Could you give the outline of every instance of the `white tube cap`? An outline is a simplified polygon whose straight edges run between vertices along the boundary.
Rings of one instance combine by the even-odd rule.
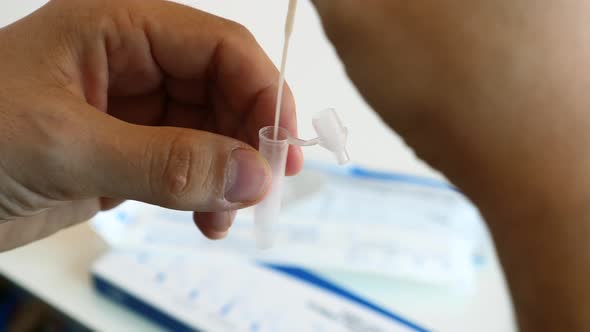
[[[332,152],[333,152],[339,164],[346,164],[350,159],[346,147],[348,132],[347,128],[343,126],[337,114],[334,109],[328,109],[317,112],[312,122],[319,139],[319,145]]]

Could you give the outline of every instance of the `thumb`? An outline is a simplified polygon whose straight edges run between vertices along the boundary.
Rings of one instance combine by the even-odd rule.
[[[270,184],[271,174],[268,164],[252,147],[238,140],[202,131],[167,127],[151,127],[129,124],[98,112],[86,112],[97,118],[92,123],[94,127],[88,130],[93,134],[79,150],[78,157],[70,161],[80,166],[72,168],[81,174],[78,179],[85,179],[88,195],[137,200],[174,209],[207,212],[233,210],[257,203],[263,198]]]

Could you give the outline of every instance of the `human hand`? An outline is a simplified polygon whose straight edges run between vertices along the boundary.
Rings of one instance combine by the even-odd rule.
[[[257,146],[259,128],[273,124],[278,72],[247,30],[237,24],[178,4],[154,0],[92,1],[54,0],[30,16],[0,30],[0,222],[0,250],[14,247],[45,236],[71,224],[86,220],[102,209],[112,208],[125,199],[138,200],[174,209],[193,211],[198,227],[210,238],[222,238],[231,224],[235,210],[254,204],[263,198],[270,180],[268,166],[253,148]],[[295,106],[292,95],[286,90],[281,125],[296,134]],[[287,174],[295,174],[302,167],[302,154],[294,147],[289,153]]]

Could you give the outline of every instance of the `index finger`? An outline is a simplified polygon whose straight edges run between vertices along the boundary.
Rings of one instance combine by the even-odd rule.
[[[258,132],[260,128],[273,125],[279,74],[276,68],[248,30],[237,23],[178,4],[160,1],[144,1],[143,17],[147,18],[144,27],[154,58],[165,74],[180,80],[189,80],[197,78],[207,78],[216,88],[233,114],[244,121],[238,124],[239,131],[234,135],[256,147],[258,143]],[[296,136],[297,127],[294,98],[287,86],[283,98],[280,125]],[[287,166],[287,174],[295,174],[301,169],[303,162],[302,154],[299,148],[290,148]]]

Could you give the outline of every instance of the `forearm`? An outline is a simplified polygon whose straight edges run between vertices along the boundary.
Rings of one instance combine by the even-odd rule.
[[[339,1],[315,0],[328,36],[335,46],[350,77],[367,101],[422,159],[443,173],[480,208],[492,232],[512,293],[522,331],[590,331],[590,292],[585,280],[590,268],[590,253],[586,242],[590,234],[590,180],[585,175],[590,169],[590,156],[585,142],[590,142],[590,100],[587,93],[590,82],[587,12],[590,8],[590,1],[576,0],[566,2],[521,0],[515,1],[463,0],[443,3],[439,1]]]
[[[467,121],[459,121],[443,129],[429,128],[432,136],[426,138],[424,134],[408,135],[408,142],[417,149],[418,154],[445,174],[468,195],[480,209],[492,234],[509,286],[521,331],[590,331],[590,288],[587,279],[590,274],[590,180],[587,175],[590,168],[590,154],[585,143],[590,141],[588,120],[590,116],[586,111],[590,106],[587,96],[574,93],[563,84],[554,84],[553,96],[542,105],[532,102],[534,98],[525,98],[517,105],[510,105],[510,99],[496,111],[481,104],[463,112],[467,114],[480,112],[486,115],[464,117]]]
[[[510,288],[520,328],[522,332],[541,331],[590,331],[590,287],[587,282],[590,271],[590,251],[587,244],[590,237],[590,208],[582,204],[578,207],[570,206],[564,209],[565,204],[559,207],[541,202],[538,206],[522,209],[518,200],[512,200],[513,211],[483,211],[495,241],[497,250]],[[582,203],[583,199],[577,201]]]

